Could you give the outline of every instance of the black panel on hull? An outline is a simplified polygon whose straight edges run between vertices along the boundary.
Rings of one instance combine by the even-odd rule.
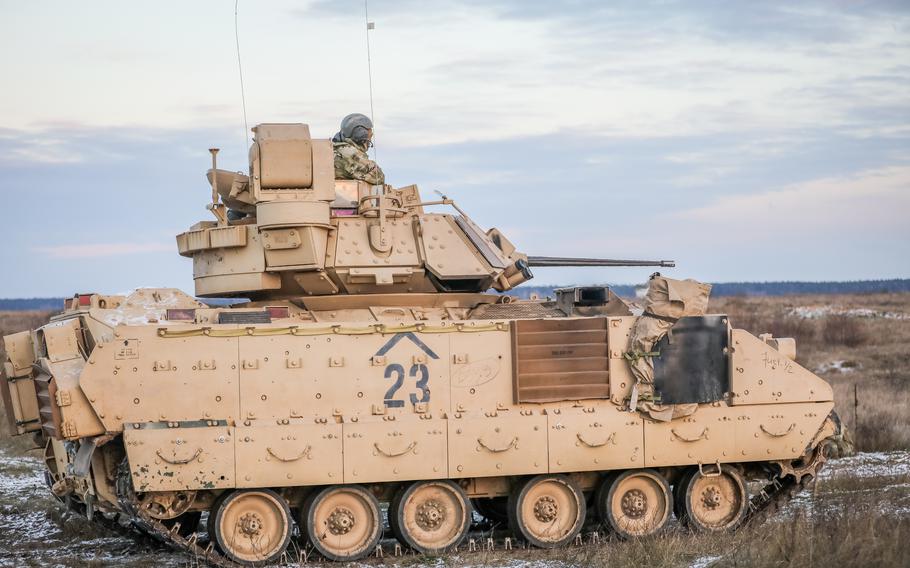
[[[663,404],[703,403],[721,400],[729,389],[729,358],[727,353],[729,345],[729,335],[726,316],[721,315],[681,318],[672,328],[667,336],[661,339],[653,349],[661,354],[654,358],[655,376],[655,393]]]

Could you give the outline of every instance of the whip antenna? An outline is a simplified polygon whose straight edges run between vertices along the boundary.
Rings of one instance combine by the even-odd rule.
[[[364,7],[366,30],[366,45],[368,64],[368,79],[369,87],[370,109],[370,118],[374,125],[374,140],[375,138],[375,118],[373,101],[372,78],[371,62],[370,43],[370,31],[375,29],[375,24],[369,20],[368,9],[368,0],[364,0]],[[374,160],[377,160],[377,151],[374,142],[373,149],[373,156]]]
[[[245,100],[245,94],[242,69],[239,40],[238,21],[238,10],[239,0],[235,0],[234,20],[235,26],[235,40],[237,55],[238,67],[240,82],[243,117],[243,124],[244,128],[243,135],[247,153],[249,153],[249,129],[247,120],[247,116]]]

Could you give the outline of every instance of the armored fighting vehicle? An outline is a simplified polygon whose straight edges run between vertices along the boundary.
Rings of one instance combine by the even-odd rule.
[[[705,314],[709,286],[654,275],[642,307],[629,305],[604,286],[557,289],[554,299],[520,300],[507,292],[532,277],[532,268],[555,265],[673,265],[667,261],[615,261],[526,256],[497,229],[483,230],[448,198],[425,200],[416,186],[396,188],[334,178],[332,142],[312,138],[304,124],[262,124],[255,128],[248,173],[218,170],[213,149],[211,219],[177,236],[178,253],[192,260],[195,296],[172,289],[140,289],[129,295],[75,294],[44,327],[7,336],[2,393],[14,433],[32,433],[45,450],[46,480],[53,494],[98,523],[125,515],[134,526],[215,565],[258,565],[280,561],[292,550],[308,550],[341,562],[380,553],[392,534],[404,549],[436,554],[467,546],[475,511],[533,547],[557,547],[576,541],[584,527],[604,527],[621,538],[658,534],[673,516],[696,531],[729,531],[772,510],[815,476],[824,462],[826,441],[840,433],[830,385],[795,362],[795,341],[736,330],[726,316]],[[208,304],[196,298],[238,298],[231,305]]]

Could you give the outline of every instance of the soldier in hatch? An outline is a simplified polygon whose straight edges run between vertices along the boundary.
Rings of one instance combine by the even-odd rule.
[[[372,145],[373,127],[372,122],[366,115],[355,113],[347,116],[342,120],[340,130],[333,138],[335,179],[346,179],[361,180],[373,185],[381,185],[385,183],[384,173],[378,165],[368,157],[367,150]]]

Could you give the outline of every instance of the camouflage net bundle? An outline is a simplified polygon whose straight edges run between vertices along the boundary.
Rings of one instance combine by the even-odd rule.
[[[647,413],[656,420],[667,421],[694,413],[697,408],[696,404],[661,405],[655,400],[654,385],[654,367],[653,358],[660,354],[653,351],[654,347],[671,329],[681,317],[704,315],[707,310],[711,286],[691,279],[675,280],[655,274],[651,278],[643,306],[643,313],[633,326],[630,338],[629,349],[625,354],[636,382],[634,386],[630,407]]]

